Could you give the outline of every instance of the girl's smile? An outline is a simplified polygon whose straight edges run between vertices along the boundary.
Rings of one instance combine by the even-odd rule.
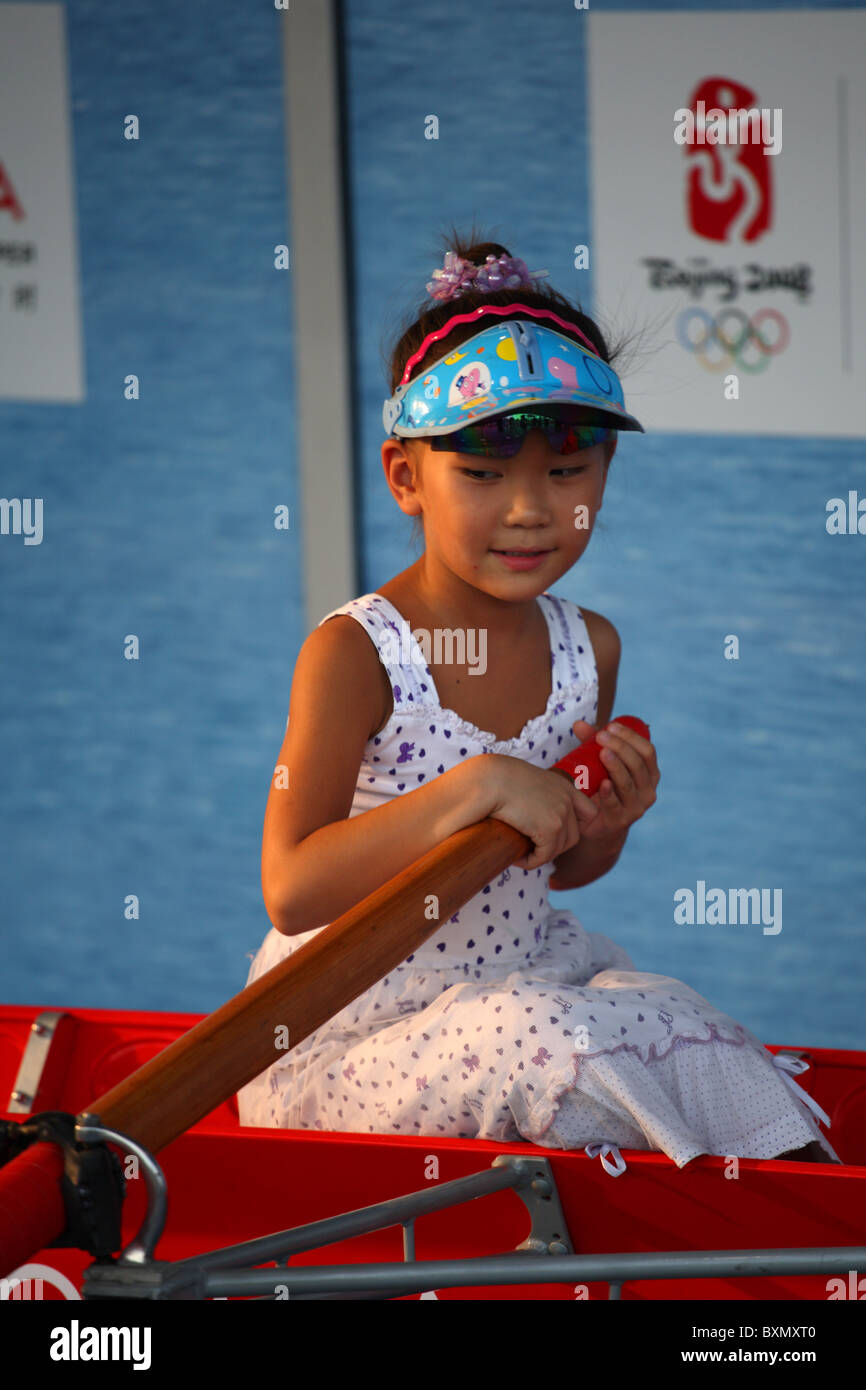
[[[507,552],[494,549],[493,554],[497,555],[510,570],[534,570],[543,564],[552,550],[529,552],[519,554],[512,551]]]

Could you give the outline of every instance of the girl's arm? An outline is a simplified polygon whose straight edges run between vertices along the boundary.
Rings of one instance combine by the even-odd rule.
[[[267,916],[278,931],[291,936],[328,924],[450,835],[488,816],[494,804],[486,768],[491,755],[478,755],[385,804],[349,818],[365,743],[382,726],[385,710],[384,670],[370,639],[351,616],[341,615],[314,629],[301,648],[293,677],[288,728],[274,772],[265,815],[262,860],[262,886]]]
[[[595,631],[592,640],[597,653],[603,653],[598,660],[600,694],[598,707],[599,721],[596,736],[602,746],[601,764],[608,773],[591,799],[595,814],[582,831],[580,839],[555,858],[555,872],[549,886],[555,891],[584,885],[607,873],[619,856],[631,825],[655,803],[660,776],[656,753],[646,728],[644,734],[616,720],[608,729],[614,696],[619,657],[619,640],[611,626],[601,619],[616,641],[605,635],[597,647]],[[576,721],[575,733],[582,739],[591,735],[593,727],[584,721]]]
[[[609,841],[583,839],[555,861],[555,872],[550,881],[552,891],[566,891],[584,886],[603,876],[615,866],[629,833],[627,829]]]
[[[583,839],[555,861],[555,868],[550,887],[555,891],[565,891],[584,886],[609,872],[617,861],[628,834],[627,830],[610,842]],[[621,652],[621,640],[615,626],[601,615],[587,609],[581,608],[593,648],[599,685],[596,726],[600,731],[610,722],[615,696]]]

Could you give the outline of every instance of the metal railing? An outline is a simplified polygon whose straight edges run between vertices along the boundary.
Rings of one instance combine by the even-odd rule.
[[[84,1298],[203,1299],[246,1297],[269,1299],[387,1299],[452,1287],[607,1282],[611,1301],[620,1298],[624,1283],[638,1280],[732,1278],[814,1274],[858,1276],[866,1267],[866,1246],[801,1247],[790,1249],[575,1253],[550,1164],[546,1159],[501,1153],[485,1171],[342,1214],[177,1261],[156,1260],[153,1253],[163,1230],[166,1212],[164,1175],[153,1156],[118,1132],[106,1129],[84,1115],[75,1130],[80,1143],[113,1142],[137,1151],[149,1199],[141,1229],[116,1260],[91,1264],[84,1274]],[[511,1188],[522,1200],[531,1218],[531,1232],[516,1250],[483,1257],[416,1261],[414,1231],[416,1218]],[[400,1225],[403,1232],[403,1262],[292,1267],[288,1262],[293,1256]],[[250,1268],[275,1261],[277,1268]]]

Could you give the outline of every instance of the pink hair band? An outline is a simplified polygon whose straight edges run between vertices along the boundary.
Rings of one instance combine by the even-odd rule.
[[[594,356],[599,357],[599,352],[582,331],[573,324],[565,320],[551,310],[534,308],[520,303],[515,303],[505,306],[483,305],[472,311],[454,316],[440,329],[426,336],[420,347],[408,360],[400,384],[406,384],[414,366],[422,360],[432,343],[445,336],[456,325],[471,321],[480,315],[491,314],[506,316],[518,311],[522,311],[535,318],[546,318],[551,319],[570,332],[578,334],[585,342]]]

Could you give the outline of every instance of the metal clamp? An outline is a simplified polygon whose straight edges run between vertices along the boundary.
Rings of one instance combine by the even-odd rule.
[[[550,1163],[547,1159],[527,1159],[517,1155],[499,1155],[493,1160],[492,1167],[512,1167],[522,1174],[524,1180],[513,1189],[527,1207],[532,1223],[530,1233],[513,1253],[536,1253],[542,1255],[569,1255],[575,1253]]]
[[[138,1233],[122,1251],[119,1260],[124,1263],[143,1264],[152,1260],[155,1247],[163,1233],[167,1212],[167,1185],[162,1169],[149,1151],[128,1136],[102,1125],[99,1116],[85,1113],[77,1118],[75,1130],[76,1141],[84,1144],[109,1141],[134,1154],[141,1162],[147,1193],[147,1206],[145,1216]]]

